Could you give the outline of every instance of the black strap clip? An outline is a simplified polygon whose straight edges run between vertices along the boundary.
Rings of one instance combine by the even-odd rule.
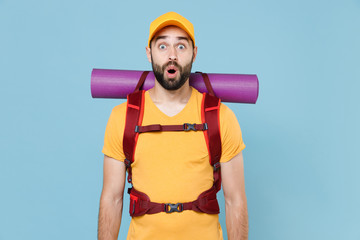
[[[139,126],[137,124],[135,127],[135,132],[138,133],[139,133]]]
[[[185,123],[184,122],[183,127],[184,131],[190,131],[191,130],[196,131],[196,127],[195,129],[196,124],[194,123],[195,124]]]
[[[181,203],[174,204],[168,203],[166,204],[164,204],[164,211],[167,213],[178,212],[182,212],[183,210],[183,204]]]
[[[213,165],[213,170],[216,171],[219,169],[220,169],[220,162],[218,162]]]
[[[130,168],[131,166],[131,161],[125,158],[124,163],[126,167],[126,168]]]

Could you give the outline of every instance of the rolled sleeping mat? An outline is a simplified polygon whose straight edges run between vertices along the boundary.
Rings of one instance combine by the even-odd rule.
[[[207,73],[213,89],[216,96],[220,98],[224,102],[247,103],[255,104],[258,98],[259,86],[257,75],[239,74],[223,74]],[[144,71],[125,70],[93,69],[91,76],[91,93],[93,98],[122,98],[126,99],[128,94],[133,92],[143,72]],[[192,86],[200,92],[207,92],[207,90],[201,73],[191,73],[189,83]],[[155,77],[152,71],[147,76],[142,89],[147,90],[154,86]]]

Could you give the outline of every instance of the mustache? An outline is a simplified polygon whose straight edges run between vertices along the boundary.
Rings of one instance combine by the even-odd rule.
[[[171,65],[175,66],[177,69],[182,70],[182,68],[177,62],[173,61],[169,61],[168,63],[163,65],[162,70],[163,71],[165,71],[166,68]]]

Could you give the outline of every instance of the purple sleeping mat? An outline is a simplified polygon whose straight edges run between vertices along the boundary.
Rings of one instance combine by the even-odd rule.
[[[256,75],[242,74],[227,74],[207,73],[215,94],[218,97],[224,102],[247,103],[255,104],[257,100],[259,91],[259,83]],[[133,92],[143,71],[125,70],[93,69],[91,76],[91,93],[93,98],[122,98],[126,99],[128,94]],[[192,86],[200,92],[207,92],[201,73],[191,73],[190,78],[190,85]],[[155,79],[153,72],[150,72],[145,81],[142,89],[147,90],[153,87]]]

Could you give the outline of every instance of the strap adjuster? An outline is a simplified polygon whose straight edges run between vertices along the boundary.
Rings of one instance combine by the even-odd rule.
[[[218,171],[216,170],[220,169],[220,162],[218,162],[214,164],[213,167],[214,171]]]
[[[179,203],[175,204],[167,203],[168,204],[164,204],[164,211],[167,213],[178,212],[182,212],[183,210],[183,203]]]
[[[197,124],[193,123],[195,124],[185,123],[184,122],[183,127],[184,131],[190,131],[191,130],[196,131],[195,125]]]
[[[131,161],[125,158],[124,163],[126,167],[126,168],[130,168],[131,166]]]

